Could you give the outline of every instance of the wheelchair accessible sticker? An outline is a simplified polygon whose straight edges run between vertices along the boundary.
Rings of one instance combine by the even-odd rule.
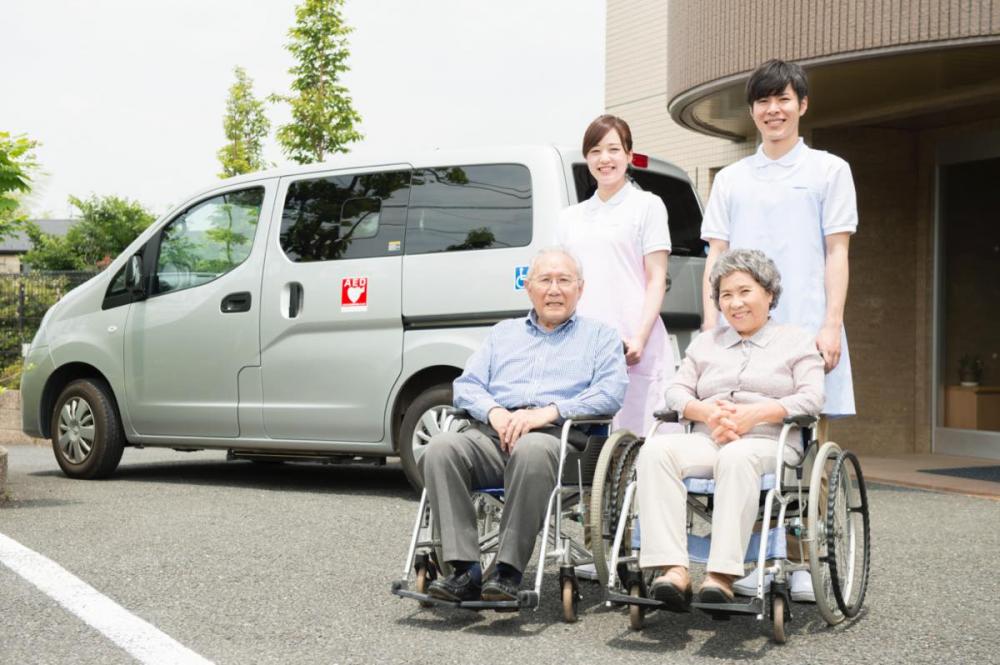
[[[525,287],[525,283],[529,269],[529,266],[515,266],[514,283],[514,290],[523,290]]]
[[[341,312],[362,312],[367,311],[368,279],[366,277],[342,278],[341,301]]]

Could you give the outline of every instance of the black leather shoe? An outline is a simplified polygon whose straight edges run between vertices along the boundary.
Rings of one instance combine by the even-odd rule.
[[[457,602],[479,600],[481,592],[481,585],[475,582],[468,571],[460,575],[453,574],[445,578],[439,578],[430,583],[427,591],[428,595],[438,599]]]
[[[513,601],[517,600],[520,583],[510,576],[499,575],[495,575],[484,584],[482,590],[482,599],[486,601]]]

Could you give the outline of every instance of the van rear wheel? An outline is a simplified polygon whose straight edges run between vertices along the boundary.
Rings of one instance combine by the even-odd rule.
[[[65,474],[71,478],[92,479],[108,477],[116,469],[122,456],[125,440],[121,425],[110,389],[103,381],[92,379],[79,379],[67,385],[57,399],[52,412],[51,433],[53,448],[57,462]]]
[[[432,436],[442,431],[446,417],[443,410],[452,406],[453,393],[451,382],[432,385],[414,399],[407,408],[400,429],[398,451],[403,469],[410,483],[419,493],[423,488],[423,480],[419,466],[419,462]]]

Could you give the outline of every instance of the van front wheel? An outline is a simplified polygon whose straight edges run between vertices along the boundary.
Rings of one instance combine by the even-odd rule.
[[[410,403],[405,412],[400,429],[398,451],[403,469],[410,483],[419,493],[423,488],[423,480],[419,466],[419,462],[432,436],[442,431],[442,426],[445,419],[444,409],[452,406],[452,383],[443,383],[430,386]]]
[[[82,379],[70,382],[55,401],[51,423],[51,438],[56,459],[63,472],[71,478],[92,479],[107,477],[118,467],[123,451],[125,439],[109,388],[103,381],[91,379]]]

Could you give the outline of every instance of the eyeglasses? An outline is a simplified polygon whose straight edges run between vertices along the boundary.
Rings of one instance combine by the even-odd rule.
[[[549,277],[544,276],[532,278],[531,281],[540,286],[547,288],[549,288],[553,285],[557,286],[560,290],[564,290],[568,289],[575,284],[579,282],[579,279],[570,277],[563,275],[565,276]]]

